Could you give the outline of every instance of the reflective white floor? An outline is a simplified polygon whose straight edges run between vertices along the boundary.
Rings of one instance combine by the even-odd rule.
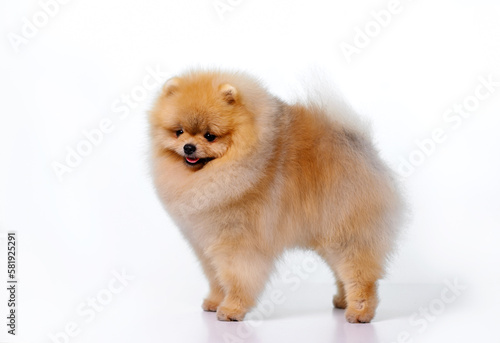
[[[216,314],[203,312],[200,307],[205,290],[204,283],[184,283],[183,288],[172,289],[172,282],[160,281],[164,274],[143,274],[131,280],[128,286],[110,298],[104,297],[107,288],[96,288],[89,292],[77,292],[71,287],[58,287],[55,291],[50,289],[48,279],[37,284],[29,279],[23,280],[23,305],[19,312],[19,334],[14,337],[0,336],[0,342],[87,343],[134,343],[138,342],[157,343],[251,343],[264,342],[293,343],[297,342],[316,343],[328,342],[351,343],[386,343],[437,342],[441,343],[500,342],[496,325],[497,309],[500,302],[496,290],[496,283],[461,281],[452,278],[436,284],[410,284],[381,282],[379,289],[380,303],[374,320],[369,324],[350,324],[345,321],[343,310],[334,309],[331,302],[335,288],[331,283],[320,281],[305,281],[298,283],[271,282],[259,301],[259,305],[248,314],[245,322],[221,322],[216,319]],[[100,308],[88,317],[90,302],[98,296]],[[43,280],[43,274],[33,273],[33,277]],[[97,285],[108,285],[100,280],[93,282]],[[178,278],[176,285],[185,280]]]
[[[481,327],[480,321],[467,307],[467,294],[463,292],[459,283],[454,286],[452,279],[447,283],[430,285],[400,284],[381,284],[380,289],[381,302],[376,316],[371,324],[348,324],[344,318],[344,311],[332,308],[330,304],[333,288],[325,284],[308,284],[295,291],[286,290],[284,294],[285,301],[281,304],[269,305],[270,291],[265,293],[261,301],[261,306],[246,316],[251,319],[244,322],[218,322],[214,313],[206,313],[196,309],[171,316],[166,324],[168,329],[166,334],[175,342],[323,342],[366,343],[385,342],[389,343],[426,342],[469,342],[482,340],[484,342],[500,342],[499,337],[495,340],[492,327],[487,325]],[[267,307],[262,305],[267,302]]]

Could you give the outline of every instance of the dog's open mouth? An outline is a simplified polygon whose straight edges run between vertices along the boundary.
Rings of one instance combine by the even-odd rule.
[[[192,166],[197,166],[201,165],[202,166],[214,159],[212,158],[194,158],[187,156],[185,156],[185,161],[187,165]]]

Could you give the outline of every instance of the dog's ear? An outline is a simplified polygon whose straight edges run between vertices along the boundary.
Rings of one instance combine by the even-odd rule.
[[[238,95],[236,88],[229,84],[224,84],[219,87],[219,91],[220,91],[223,97],[223,98],[227,103],[231,105],[235,103],[237,101]]]
[[[166,96],[173,95],[178,88],[180,79],[176,77],[174,77],[168,80],[167,80],[163,87],[163,94]]]

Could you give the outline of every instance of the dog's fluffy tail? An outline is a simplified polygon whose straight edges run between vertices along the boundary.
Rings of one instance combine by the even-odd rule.
[[[371,125],[369,121],[360,117],[350,104],[345,99],[345,98],[330,78],[326,72],[318,69],[312,69],[303,74],[299,77],[297,87],[293,90],[295,101],[298,99],[301,104],[308,107],[317,109],[324,113],[332,120],[338,123],[349,131],[357,132],[369,140],[372,140],[372,134]]]

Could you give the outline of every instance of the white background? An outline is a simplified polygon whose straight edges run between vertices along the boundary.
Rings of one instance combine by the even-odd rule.
[[[0,338],[9,342],[221,342],[322,341],[357,342],[442,342],[499,341],[494,325],[497,319],[499,271],[500,176],[499,85],[458,124],[446,121],[443,114],[473,97],[482,77],[500,81],[500,5],[494,1],[402,1],[384,28],[374,22],[374,13],[388,8],[390,1],[229,1],[234,5],[220,16],[211,0],[186,1],[74,0],[49,9],[54,12],[45,24],[40,16],[37,31],[16,47],[10,41],[44,9],[37,1],[1,1],[0,82],[1,103],[0,142],[0,230],[18,232],[18,336],[7,336],[6,319],[0,319]],[[208,286],[191,251],[159,204],[148,176],[148,146],[146,114],[160,84],[149,78],[150,70],[160,69],[163,80],[193,65],[242,69],[262,78],[273,92],[288,99],[295,89],[294,82],[311,69],[319,69],[330,77],[362,116],[371,121],[376,143],[386,161],[397,170],[403,160],[424,156],[415,143],[429,138],[440,127],[446,135],[410,174],[401,177],[413,213],[386,278],[381,284],[382,303],[372,325],[346,325],[342,311],[332,311],[333,279],[325,265],[317,264],[295,291],[278,277],[301,265],[308,253],[291,253],[279,264],[275,284],[288,294],[284,303],[278,305],[248,333],[242,323],[218,323],[212,314],[201,313],[200,304]],[[53,169],[54,163],[65,163],[69,149],[74,149],[86,139],[82,131],[96,130],[103,119],[113,127],[74,168],[58,178]],[[441,291],[447,287],[446,280],[467,286],[455,299],[440,309]],[[372,30],[364,48],[347,58],[340,47],[354,42],[367,27]],[[109,299],[108,284],[122,271],[135,277]],[[76,311],[97,296],[105,303],[92,319]],[[434,306],[425,328],[408,321],[419,309]],[[63,332],[69,326],[75,337],[51,340],[50,335]],[[5,236],[2,237],[0,274],[5,278]],[[0,303],[0,318],[7,317],[7,299],[4,291]],[[141,93],[143,81],[150,80],[154,89]],[[123,96],[131,97],[134,105],[124,105]]]

